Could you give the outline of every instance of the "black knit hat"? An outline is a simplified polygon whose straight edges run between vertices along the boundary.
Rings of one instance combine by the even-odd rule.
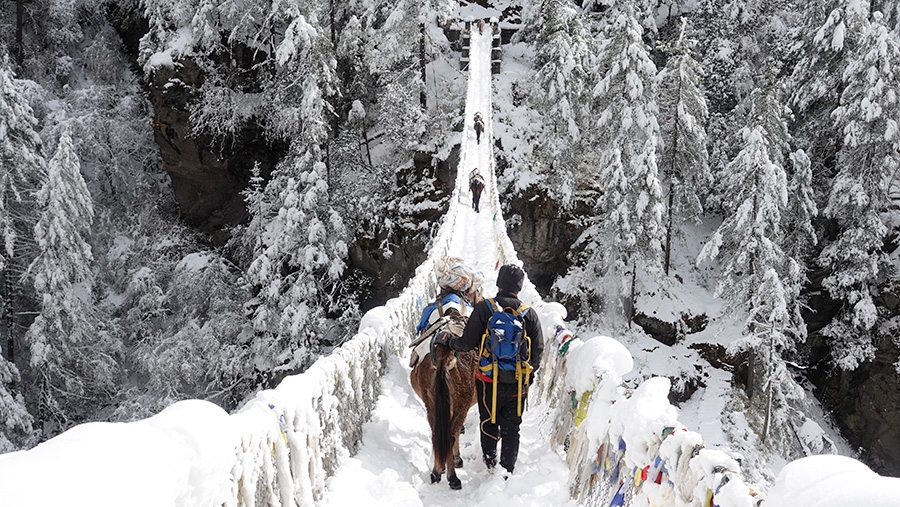
[[[522,288],[524,280],[524,271],[516,265],[508,264],[502,266],[499,271],[497,278],[497,287],[510,292],[519,292]]]

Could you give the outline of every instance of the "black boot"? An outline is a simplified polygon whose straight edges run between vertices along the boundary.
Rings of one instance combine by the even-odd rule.
[[[496,452],[491,453],[483,455],[483,460],[487,469],[490,471],[495,467],[497,463]]]
[[[513,436],[508,436],[503,438],[500,456],[500,465],[510,474],[512,474],[517,460],[518,449],[519,445],[518,439],[518,435]]]

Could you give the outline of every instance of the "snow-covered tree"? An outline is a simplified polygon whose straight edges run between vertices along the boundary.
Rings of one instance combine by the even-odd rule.
[[[33,230],[40,253],[28,268],[28,276],[33,279],[36,292],[41,296],[41,311],[25,336],[31,355],[30,364],[39,379],[41,411],[40,420],[51,434],[67,427],[72,419],[81,420],[91,407],[107,402],[118,379],[116,356],[120,344],[101,328],[92,294],[93,285],[92,254],[87,240],[94,214],[91,198],[80,172],[80,164],[69,133],[65,132],[60,139],[56,152],[48,164],[46,181],[37,196],[42,212]]]
[[[16,85],[5,56],[0,62],[0,341],[0,425],[0,452],[11,450],[23,444],[32,434],[32,420],[21,392],[19,371],[13,362],[17,331],[13,314],[22,310],[18,304],[22,290],[18,286],[18,279],[27,262],[22,251],[23,236],[31,238],[26,228],[33,222],[33,187],[46,162],[41,154],[41,141],[35,130],[37,122],[30,107]]]
[[[792,352],[795,348],[795,338],[789,330],[793,327],[790,296],[781,282],[781,278],[774,268],[768,268],[760,278],[760,284],[753,288],[747,325],[753,332],[743,339],[741,346],[756,351],[754,368],[762,378],[757,389],[762,396],[758,401],[763,417],[761,440],[781,449],[788,456],[795,441],[796,415],[790,407],[792,401],[804,400],[806,394],[793,378],[788,370],[783,354]]]
[[[668,275],[670,265],[672,237],[675,229],[688,220],[698,223],[703,212],[701,201],[702,189],[707,188],[711,180],[708,163],[706,123],[708,118],[707,104],[701,86],[702,69],[691,53],[697,41],[686,37],[687,20],[683,19],[679,36],[672,46],[672,52],[665,67],[658,75],[660,114],[660,126],[664,143],[659,158],[668,188],[668,198],[664,263],[664,271]]]
[[[131,351],[130,373],[142,381],[128,386],[127,395],[117,409],[116,418],[125,419],[149,417],[174,402],[185,399],[207,399],[229,409],[236,407],[258,382],[250,351],[252,334],[244,314],[243,303],[248,296],[235,281],[234,268],[223,258],[211,250],[187,254],[175,265],[170,273],[153,273],[149,268],[136,273],[129,290],[129,296],[143,295],[147,311],[144,315],[152,325],[140,329],[142,334]]]
[[[532,95],[532,102],[545,121],[540,141],[534,148],[539,165],[546,166],[544,185],[566,205],[571,202],[575,188],[585,186],[584,176],[587,172],[578,168],[591,158],[584,155],[592,147],[583,141],[595,127],[590,102],[596,73],[592,71],[598,46],[589,28],[588,19],[569,2],[558,0],[546,0],[540,5],[539,30],[535,44],[535,66]]]
[[[20,381],[19,371],[13,363],[7,361],[3,354],[0,354],[0,415],[0,453],[9,452],[20,448],[30,442],[33,434],[33,418],[26,409],[23,395],[18,392],[17,385]]]
[[[789,154],[793,169],[788,188],[788,211],[785,216],[785,222],[784,229],[786,234],[785,253],[801,262],[805,258],[818,241],[812,222],[818,214],[818,207],[815,202],[812,190],[812,173],[810,160],[804,150],[798,150]]]
[[[790,141],[786,127],[787,109],[778,101],[775,88],[769,92],[758,88],[751,95],[752,113],[747,126],[741,130],[744,146],[724,172],[726,193],[724,207],[730,212],[702,250],[697,263],[714,258],[719,260],[721,273],[715,294],[724,295],[729,308],[747,315],[742,336],[728,344],[730,354],[746,353],[749,357],[747,391],[753,408],[761,415],[762,423],[759,429],[763,441],[773,437],[769,443],[787,455],[791,454],[794,440],[790,438],[796,414],[789,402],[804,399],[803,391],[787,371],[784,355],[793,353],[796,343],[806,338],[805,325],[801,318],[799,296],[805,276],[800,263],[785,252],[785,225],[792,222],[786,215],[789,209],[788,187],[786,171],[782,164]],[[801,187],[808,174],[808,159],[799,151],[790,155],[795,164],[795,188]],[[808,213],[816,210],[803,207],[810,204],[805,200],[791,206]],[[801,195],[791,197],[803,199],[809,196],[801,190]]]
[[[771,268],[781,273],[785,266],[785,255],[782,247],[784,236],[782,225],[783,215],[787,206],[787,184],[785,168],[778,162],[783,159],[779,152],[783,148],[782,129],[775,126],[785,123],[785,108],[766,91],[759,89],[752,94],[754,106],[748,125],[740,131],[744,143],[742,149],[722,174],[727,178],[723,183],[727,191],[723,205],[730,212],[702,250],[697,263],[718,257],[721,268],[721,277],[716,289],[717,294],[724,295],[734,309],[748,310],[755,289],[761,285],[763,275]]]
[[[884,23],[888,30],[896,36],[900,37],[900,1],[896,0],[870,0],[872,12],[877,11],[883,13],[884,19],[883,17]]]
[[[597,125],[602,133],[600,158],[601,180],[613,182],[598,202],[600,210],[611,213],[601,227],[606,230],[613,241],[604,256],[612,269],[611,273],[630,274],[630,298],[631,314],[636,294],[637,271],[657,277],[661,260],[663,230],[662,225],[663,203],[657,163],[657,149],[660,137],[654,87],[657,70],[642,39],[642,32],[630,4],[626,2],[614,8],[604,32],[609,42],[602,55],[606,72],[593,91],[596,107],[602,111]],[[605,179],[603,173],[616,174],[621,166],[624,171],[626,187],[615,185],[616,178]]]
[[[635,11],[631,2],[620,2],[610,9],[602,35],[607,43],[600,57],[604,73],[592,92],[595,110],[600,111],[595,137],[589,141],[596,145],[598,156],[596,168],[592,175],[600,192],[594,213],[576,246],[581,249],[582,263],[574,268],[560,286],[571,293],[580,291],[597,292],[596,285],[579,287],[590,279],[580,276],[579,271],[602,275],[606,279],[619,280],[620,286],[604,296],[611,310],[617,308],[622,301],[627,319],[632,318],[638,272],[655,278],[660,272],[663,235],[662,217],[664,208],[657,164],[657,148],[660,137],[654,87],[657,70],[649,56],[647,47],[642,38],[643,31],[635,16]]]
[[[769,155],[769,146],[763,129],[758,125],[742,128],[743,148],[726,170],[728,192],[724,203],[731,211],[701,251],[699,262],[718,257],[721,268],[721,277],[716,289],[716,294],[725,295],[734,307],[746,309],[754,288],[760,285],[761,277],[768,268],[780,268],[784,263],[784,255],[781,245],[783,235],[781,221],[787,202],[786,176],[783,168],[774,163]]]
[[[829,0],[822,2],[809,2],[804,7],[803,43],[799,48],[798,59],[791,76],[788,88],[792,92],[788,103],[799,117],[798,135],[809,147],[808,152],[814,167],[818,167],[835,154],[832,139],[841,136],[830,116],[838,104],[844,85],[842,74],[860,41],[869,13],[869,3],[864,0]]]
[[[806,340],[806,326],[801,313],[803,306],[802,290],[808,282],[806,263],[818,240],[812,221],[818,214],[818,208],[813,198],[811,163],[804,150],[797,150],[789,154],[793,169],[793,173],[788,184],[788,206],[783,218],[783,228],[785,232],[784,249],[787,264],[782,274],[788,310],[791,314],[791,334],[798,340]]]
[[[271,218],[264,237],[265,247],[252,263],[247,273],[248,280],[259,292],[251,303],[254,307],[253,325],[259,336],[252,343],[257,369],[262,372],[294,370],[307,366],[321,346],[336,341],[328,315],[337,310],[343,296],[340,281],[347,249],[347,232],[342,220],[329,203],[328,186],[324,178],[325,166],[323,162],[312,162],[309,154],[294,161],[270,182],[267,191],[278,192],[275,197],[280,204],[277,215]]]
[[[15,253],[16,240],[18,236],[16,224],[17,203],[22,203],[27,193],[32,190],[30,186],[45,163],[41,153],[41,140],[35,131],[36,123],[32,109],[15,86],[8,62],[4,59],[0,64],[0,271],[4,271]]]
[[[896,69],[900,68],[900,47],[883,24],[881,13],[875,13],[872,22],[866,26],[858,45],[842,75],[845,84],[839,106],[832,114],[836,127],[843,135],[841,147],[837,154],[836,165],[837,172],[823,215],[837,223],[840,231],[836,240],[823,248],[818,261],[831,272],[822,283],[833,299],[843,303],[842,312],[821,332],[831,338],[834,361],[839,367],[849,370],[874,357],[875,349],[871,332],[880,317],[873,301],[873,290],[891,271],[890,263],[883,249],[883,244],[888,231],[882,215],[889,207],[889,185],[900,165],[900,124],[900,75]]]

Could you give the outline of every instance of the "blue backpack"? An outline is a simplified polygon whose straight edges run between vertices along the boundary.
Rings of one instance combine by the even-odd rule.
[[[433,302],[425,307],[419,323],[416,328],[417,334],[420,334],[436,322],[431,319],[435,310],[439,310],[439,317],[443,317],[445,312],[451,309],[455,309],[461,314],[466,315],[471,313],[471,306],[468,302],[464,302],[458,294],[454,293],[449,293],[443,297],[440,301]],[[465,305],[465,310],[462,309]]]
[[[491,307],[493,312],[491,316],[486,330],[482,338],[479,368],[484,375],[492,379],[493,387],[491,418],[492,423],[496,423],[497,376],[500,370],[514,371],[518,387],[518,416],[522,414],[521,402],[523,385],[527,385],[530,380],[530,376],[533,369],[529,362],[531,342],[525,328],[524,317],[531,308],[525,304],[516,309],[508,307],[502,308],[494,298],[485,299]]]

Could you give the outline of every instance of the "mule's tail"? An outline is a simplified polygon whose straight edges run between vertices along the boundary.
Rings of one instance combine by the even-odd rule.
[[[451,419],[451,401],[450,390],[447,377],[447,371],[445,357],[451,351],[441,346],[437,346],[434,352],[436,365],[434,383],[434,411],[435,420],[434,427],[433,446],[437,462],[446,464],[452,457],[453,447],[450,425]]]

